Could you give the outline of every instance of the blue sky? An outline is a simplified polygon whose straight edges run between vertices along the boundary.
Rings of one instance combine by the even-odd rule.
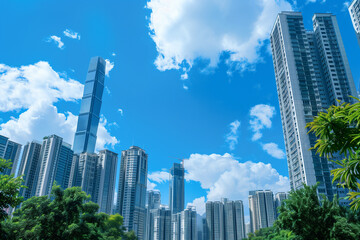
[[[150,185],[161,191],[163,204],[168,204],[168,191],[167,172],[174,162],[184,158],[187,170],[186,203],[194,203],[202,213],[204,201],[226,197],[243,200],[247,207],[247,190],[252,189],[270,188],[276,191],[288,190],[288,174],[275,81],[271,56],[269,50],[268,34],[279,10],[293,9],[303,12],[305,25],[308,29],[312,28],[311,16],[318,11],[336,13],[354,79],[357,86],[360,79],[360,71],[358,63],[360,52],[348,12],[340,0],[288,2],[284,0],[244,1],[228,0],[224,1],[202,0],[193,2],[184,0],[86,1],[5,0],[0,3],[2,11],[0,18],[1,35],[0,42],[0,92],[4,98],[0,100],[0,133],[22,143],[56,133],[72,144],[84,81],[89,61],[92,56],[101,56],[108,60],[108,73],[101,112],[103,116],[98,135],[98,149],[107,147],[118,153],[132,145],[140,146],[150,155],[148,164]],[[68,29],[70,34],[63,33]]]

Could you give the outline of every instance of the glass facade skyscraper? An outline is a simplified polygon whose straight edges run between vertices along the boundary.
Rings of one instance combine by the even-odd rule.
[[[357,37],[359,45],[360,47],[360,0],[353,0],[351,4],[349,6],[349,10],[350,16],[352,20],[353,24]]]
[[[184,167],[182,163],[174,163],[173,166],[170,171],[169,193],[169,201],[170,209],[173,215],[174,214],[183,211],[185,206],[184,197]]]
[[[79,154],[84,152],[93,153],[95,149],[97,134],[98,127],[100,116],[100,111],[102,102],[102,98],[104,87],[105,72],[105,68],[106,64],[104,59],[100,57],[93,57],[91,59],[85,83],[83,97],[81,103],[80,113],[78,119],[77,129],[75,134],[74,143],[74,147],[73,149],[75,154]]]
[[[306,124],[312,121],[315,115],[333,105],[338,105],[337,100],[353,103],[353,99],[348,96],[357,96],[356,90],[345,51],[337,21],[335,16],[331,14],[315,14],[313,18],[313,31],[305,30],[302,14],[298,12],[281,12],[277,18],[270,36],[275,73],[286,151],[291,189],[295,190],[301,188],[304,184],[313,185],[319,182],[318,193],[327,195],[331,200],[336,193],[341,197],[345,192],[333,185],[330,172],[335,166],[325,158],[321,158],[314,150],[308,150],[316,144],[316,135],[307,133]],[[346,204],[346,200],[341,200],[341,204]]]
[[[126,229],[134,231],[139,240],[145,240],[145,230],[146,212],[145,205],[146,199],[147,177],[148,156],[143,149],[132,145],[129,150],[122,151],[121,160],[118,191],[117,208],[117,213],[123,216],[124,220],[123,224]]]

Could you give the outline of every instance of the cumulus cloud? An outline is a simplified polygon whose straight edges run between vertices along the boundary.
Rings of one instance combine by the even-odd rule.
[[[260,162],[257,163],[249,161],[241,163],[231,155],[227,153],[223,155],[215,154],[208,155],[202,154],[192,154],[189,159],[185,159],[186,174],[185,179],[200,182],[202,188],[208,190],[207,200],[220,200],[223,196],[233,200],[242,200],[247,207],[248,205],[248,191],[256,189],[270,189],[275,192],[289,191],[289,181],[288,177],[280,175],[271,165]],[[198,200],[197,202],[202,202]]]
[[[275,158],[280,159],[284,159],[285,157],[285,152],[281,149],[279,148],[277,144],[273,143],[267,143],[262,145],[263,149],[264,150],[270,155]]]
[[[47,41],[50,42],[54,42],[57,46],[58,48],[63,49],[64,45],[64,43],[62,42],[60,37],[53,35],[49,37]]]
[[[51,67],[48,62],[39,62],[32,65],[24,66],[18,68],[0,64],[0,96],[0,111],[7,112],[17,110],[23,110],[17,117],[13,117],[8,121],[0,124],[0,134],[8,136],[13,140],[23,144],[29,141],[36,140],[40,140],[45,136],[56,134],[63,137],[64,141],[72,144],[77,124],[77,116],[70,112],[60,113],[54,103],[58,101],[76,101],[82,97],[83,85],[75,80],[62,77],[56,72]],[[102,148],[107,145],[114,146],[118,141],[116,138],[110,135],[106,128],[107,122],[103,116],[98,127],[98,135],[97,148]]]
[[[106,62],[105,71],[106,76],[109,76],[109,72],[114,68],[114,62],[110,62],[110,61],[111,60],[107,59],[104,61]]]
[[[189,203],[188,202],[187,207],[192,206],[196,208],[196,212],[201,216],[203,216],[204,215],[206,211],[205,204],[205,198],[203,195],[202,197],[194,199],[192,203]]]
[[[115,145],[119,143],[119,141],[116,137],[112,136],[111,135],[109,131],[107,130],[106,126],[110,125],[107,122],[106,118],[103,115],[100,119],[100,120],[97,133],[96,150],[99,151],[104,149],[107,147],[115,148],[114,147]]]
[[[237,120],[233,121],[235,122],[230,123],[230,131],[226,136],[226,141],[229,145],[229,149],[232,150],[234,150],[236,145],[238,142],[238,129],[240,126],[240,122]]]
[[[148,179],[152,181],[153,182],[160,183],[164,183],[168,181],[169,181],[169,172],[163,171],[156,171],[158,172],[153,172],[148,174]]]
[[[263,104],[259,104],[251,108],[250,113],[251,118],[250,123],[251,129],[253,130],[254,134],[252,138],[252,142],[253,141],[259,140],[262,136],[261,130],[265,128],[271,128],[272,123],[271,119],[275,114],[275,108],[272,106]]]
[[[83,90],[83,85],[75,80],[62,78],[58,73],[54,71],[48,62],[41,61],[32,65],[22,66],[20,68],[12,67],[2,64],[0,64],[0,86],[1,84],[0,93],[0,111],[8,111],[26,109],[35,104],[42,103],[52,103],[57,101],[60,99],[67,101],[74,101],[81,98]]]
[[[157,185],[149,180],[148,178],[147,181],[147,191],[154,190],[155,190]]]
[[[80,34],[69,29],[66,29],[63,33],[65,36],[70,38],[80,40]]]
[[[186,74],[198,58],[208,61],[208,67],[216,67],[222,54],[226,52],[229,56],[227,62],[230,66],[235,64],[237,69],[244,70],[261,60],[260,49],[268,38],[275,19],[277,15],[280,11],[293,9],[291,4],[285,0],[256,0],[250,1],[228,0],[214,0],[210,1],[204,0],[191,1],[187,0],[148,0],[147,7],[151,12],[149,22],[150,34],[156,45],[158,56],[155,62],[156,67],[161,71],[172,69],[179,69]]]

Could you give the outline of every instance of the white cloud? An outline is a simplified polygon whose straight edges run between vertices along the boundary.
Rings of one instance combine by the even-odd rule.
[[[116,53],[114,52],[113,51],[112,56],[116,56]]]
[[[164,183],[168,181],[169,181],[169,172],[163,171],[156,171],[158,172],[153,172],[148,174],[148,179],[152,181],[153,182],[160,183]]]
[[[116,137],[112,136],[111,136],[110,132],[106,129],[106,127],[108,124],[106,119],[103,115],[100,120],[97,133],[96,150],[99,151],[104,149],[107,147],[115,148],[114,147],[115,145],[119,143],[119,141]]]
[[[230,131],[226,136],[226,141],[229,145],[229,149],[232,150],[234,150],[236,145],[238,142],[238,129],[240,126],[240,122],[237,120],[233,121],[235,122],[230,123]]]
[[[109,72],[114,68],[114,62],[110,62],[110,60],[108,59],[105,60],[106,64],[105,71],[106,76],[109,76]]]
[[[119,111],[122,117],[123,115],[123,109],[119,108],[118,111],[118,113]]]
[[[162,71],[173,69],[180,69],[183,73],[187,73],[194,63],[196,59],[202,59],[209,62],[208,67],[216,67],[219,61],[220,55],[224,53],[229,54],[228,64],[233,66],[235,62],[236,69],[243,70],[256,63],[261,59],[259,51],[268,38],[275,19],[278,13],[283,10],[292,10],[291,4],[285,0],[256,0],[250,1],[228,0],[217,1],[199,0],[194,1],[186,0],[149,0],[146,7],[151,10],[149,26],[151,32],[151,36],[156,45],[158,56],[155,62],[156,67]]]
[[[150,179],[147,179],[147,180],[147,191],[154,190],[155,190],[155,189],[157,185],[154,183],[148,180]]]
[[[0,64],[0,97],[0,111],[8,111],[26,109],[35,104],[42,103],[52,103],[62,99],[66,101],[74,101],[81,98],[83,90],[83,85],[75,80],[62,78],[59,74],[52,69],[48,62],[41,61],[32,65],[22,66],[20,68],[12,67],[2,64]]]
[[[223,155],[215,154],[208,155],[202,154],[192,154],[189,159],[185,159],[186,174],[185,179],[200,182],[202,188],[208,190],[207,200],[219,200],[224,197],[234,200],[242,200],[245,206],[248,207],[248,194],[250,190],[259,189],[270,189],[274,192],[289,191],[289,186],[290,186],[288,177],[280,175],[271,165],[260,162],[256,163],[249,161],[242,163],[240,162],[231,155],[227,153]]]
[[[272,123],[271,119],[275,114],[275,108],[272,106],[263,104],[259,104],[250,109],[250,114],[251,118],[250,123],[251,129],[253,130],[254,134],[251,141],[255,141],[261,138],[262,136],[261,130],[265,128],[271,128]]]
[[[57,46],[58,48],[63,49],[64,45],[64,43],[62,42],[60,37],[53,35],[54,36],[50,36],[48,39],[48,42],[55,42],[53,43],[57,44]]]
[[[183,89],[186,90],[190,89],[189,88],[188,86],[184,85],[183,84]]]
[[[69,112],[63,113],[59,113],[57,107],[52,104],[60,100],[67,101],[74,101],[82,98],[83,85],[75,80],[63,78],[56,72],[51,67],[48,62],[37,62],[39,63],[18,68],[0,64],[0,93],[3,97],[0,100],[0,111],[5,112],[16,110],[24,110],[21,114],[0,125],[0,134],[8,136],[13,140],[23,144],[29,141],[36,140],[40,140],[45,136],[56,134],[62,137],[68,143],[72,144],[77,124],[77,116]],[[107,122],[103,116],[98,127],[98,135],[97,148],[102,148],[106,145],[114,146],[119,141],[114,137],[112,137],[106,128]]]
[[[264,150],[270,155],[275,158],[280,159],[284,159],[285,157],[285,152],[281,149],[279,148],[277,144],[273,143],[267,143],[262,145],[263,149]]]
[[[66,29],[63,33],[64,35],[70,38],[80,40],[80,34],[69,29]]]
[[[192,203],[188,203],[186,207],[193,206],[196,208],[197,215],[198,213],[201,217],[202,216],[204,215],[206,211],[205,202],[205,198],[203,195],[202,197],[194,199]]]

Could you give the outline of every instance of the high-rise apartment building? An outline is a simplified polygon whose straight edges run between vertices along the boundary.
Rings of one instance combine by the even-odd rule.
[[[286,151],[291,189],[295,190],[301,188],[304,184],[313,185],[319,182],[318,192],[326,195],[331,199],[338,191],[331,178],[330,172],[334,165],[318,155],[315,150],[309,150],[316,142],[316,135],[307,133],[306,124],[312,121],[317,114],[332,105],[338,105],[337,100],[348,102],[354,102],[349,96],[357,96],[355,85],[351,73],[337,21],[335,16],[331,14],[315,14],[313,18],[313,31],[305,30],[302,14],[297,12],[283,12],[278,15],[271,33],[271,43],[275,73]]]
[[[171,238],[171,212],[168,208],[162,207],[155,209],[151,209],[149,212],[149,224],[150,222],[149,235],[148,240],[170,240]]]
[[[196,211],[194,207],[188,207],[188,208],[178,213],[174,214],[172,214],[171,229],[171,240],[197,240],[197,216]]]
[[[16,172],[21,151],[22,145],[19,144],[15,142],[11,141],[7,137],[0,135],[0,158],[13,161],[12,162],[12,166],[11,164],[12,169],[5,169],[5,171],[4,172],[0,172],[0,174],[10,175],[11,174],[16,174]]]
[[[174,214],[183,211],[185,206],[184,195],[184,168],[183,163],[179,164],[180,163],[174,163],[173,166],[170,171],[169,193],[169,201],[170,209],[173,215]]]
[[[275,210],[275,217],[277,218],[279,216],[278,209],[281,205],[284,200],[288,199],[288,194],[284,192],[279,192],[275,194],[274,204]]]
[[[73,152],[70,144],[65,143],[61,137],[54,135],[50,135],[52,136],[44,137],[41,149],[40,158],[40,167],[36,192],[36,196],[41,196],[50,195],[52,187],[55,181],[64,189],[68,187],[69,178],[70,174],[73,156]]]
[[[245,231],[244,210],[243,206],[243,202],[239,200],[237,201],[230,201],[226,198],[221,201],[217,201],[213,202],[209,201],[206,204],[206,227],[203,234],[207,236],[207,239],[212,240],[236,240],[246,238]]]
[[[111,214],[113,206],[115,189],[118,154],[108,150],[103,150],[99,152],[97,167],[96,172],[96,185],[95,194],[96,202],[99,206],[99,211],[104,213]]]
[[[104,90],[105,69],[106,63],[104,59],[100,57],[91,58],[89,67],[85,83],[83,95],[81,102],[80,115],[79,113],[77,128],[75,135],[74,144],[74,153],[79,154],[84,152],[93,153],[95,149],[97,135],[97,131],[100,117],[100,111],[102,102],[103,88]]]
[[[250,218],[251,232],[254,232],[259,229],[273,226],[275,220],[274,203],[274,199],[273,192],[269,190],[258,190],[254,191],[249,191],[249,206]]]
[[[351,19],[353,23],[354,28],[356,33],[359,45],[360,47],[360,0],[353,0],[351,4],[349,6],[349,11]]]
[[[33,196],[35,196],[38,179],[39,172],[40,168],[40,160],[41,144],[35,141],[25,144],[24,148],[18,174],[20,177],[22,174],[24,180],[23,184],[27,188],[20,188],[20,192],[19,195],[23,197],[25,201]]]
[[[117,205],[117,212],[123,216],[124,220],[123,226],[128,230],[133,230],[138,238],[141,240],[145,239],[145,229],[146,211],[145,206],[147,182],[147,172],[148,156],[143,149],[132,145],[129,150],[122,151],[121,159]]]
[[[147,197],[146,216],[146,226],[145,233],[146,231],[145,238],[147,240],[153,240],[154,222],[152,215],[151,210],[155,210],[160,208],[161,204],[161,195],[160,191],[149,190],[151,191],[147,191]],[[170,222],[171,220],[171,215],[170,217]]]
[[[147,197],[148,209],[156,209],[160,208],[161,202],[161,195],[160,191],[154,190],[149,190],[151,191],[147,191]]]

